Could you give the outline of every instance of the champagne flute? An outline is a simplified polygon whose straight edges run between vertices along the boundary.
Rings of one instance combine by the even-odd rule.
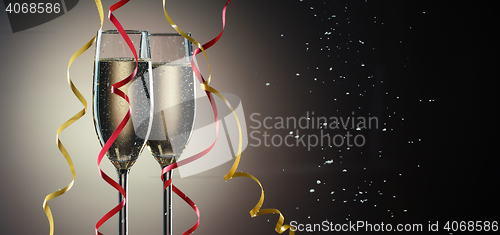
[[[154,158],[158,161],[162,169],[175,162],[186,147],[192,134],[195,117],[195,87],[194,74],[190,63],[190,59],[192,55],[192,47],[191,42],[179,34],[157,33],[149,35],[152,65],[153,82],[155,86],[153,90],[154,100],[153,122],[150,136],[147,144]],[[164,191],[163,214],[164,234],[172,235],[172,187],[170,186]],[[172,178],[172,169],[163,176],[163,183]]]
[[[135,47],[138,57],[137,73],[133,79],[119,89],[129,97],[130,104],[120,96],[112,92],[112,85],[125,79],[133,72],[136,66],[135,57],[123,37],[115,30],[99,30],[97,38],[95,60],[93,90],[93,116],[95,129],[100,142],[103,147],[130,109],[130,118],[107,152],[107,156],[116,169],[120,184],[128,197],[128,174],[144,147],[151,129],[152,117],[153,98],[149,91],[152,87],[151,66],[147,31],[125,30]],[[126,235],[128,231],[128,218],[127,214],[128,200],[119,213],[119,235]],[[124,200],[123,195],[119,194],[119,203]]]

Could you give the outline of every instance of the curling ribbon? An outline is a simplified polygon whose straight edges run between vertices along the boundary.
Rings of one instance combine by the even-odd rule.
[[[60,133],[75,122],[85,115],[87,108],[87,102],[86,100],[73,83],[70,77],[69,69],[76,58],[77,58],[90,48],[96,39],[96,35],[83,46],[73,54],[69,61],[67,69],[67,78],[70,88],[74,94],[82,104],[84,108],[59,127],[57,131],[56,138],[56,143],[60,151],[66,160],[70,168],[72,175],[72,181],[65,187],[46,196],[43,203],[43,208],[46,214],[49,224],[50,229],[49,234],[53,235],[54,231],[54,222],[52,214],[49,206],[48,205],[48,201],[58,197],[64,194],[71,189],[74,183],[76,175],[73,163],[71,158],[68,152],[62,143],[59,138]],[[102,5],[100,0],[95,0],[96,5],[99,13],[101,26],[100,27],[101,30],[103,26],[103,21],[104,17]]]
[[[130,106],[127,113],[113,133],[107,141],[99,153],[97,162],[99,174],[106,182],[112,186],[117,190],[123,195],[123,200],[116,206],[103,216],[96,224],[95,229],[96,235],[103,235],[98,230],[106,221],[121,210],[125,206],[126,202],[126,192],[120,185],[101,170],[100,166],[102,159],[111,146],[125,126],[129,120],[131,115]],[[112,84],[111,92],[115,94],[126,100],[126,102],[130,104],[128,96],[122,91],[119,88],[125,85],[131,81],[135,76],[137,72],[138,62],[138,58],[137,53],[134,47],[132,42],[119,22],[112,13],[114,11],[129,2],[129,0],[121,0],[110,7],[108,14],[108,19],[113,23],[124,39],[134,55],[136,65],[133,72],[127,77],[119,82]]]
[[[228,4],[232,0],[228,0],[223,9],[222,19],[223,21],[223,27],[219,35],[207,43],[202,46],[195,40],[182,31],[170,18],[165,9],[165,0],[163,0],[163,7],[164,13],[168,22],[176,31],[194,44],[198,46],[198,47],[193,54],[193,58],[202,51],[206,59],[209,73],[209,77],[205,82],[205,80],[197,68],[193,59],[192,64],[193,70],[200,81],[201,89],[205,90],[212,106],[216,127],[216,137],[214,143],[208,148],[202,152],[184,160],[170,165],[162,170],[162,178],[165,173],[182,165],[186,164],[195,160],[202,156],[211,150],[217,139],[219,130],[217,110],[214,102],[212,94],[217,95],[220,99],[224,101],[231,110],[238,124],[239,135],[239,139],[237,155],[234,163],[231,169],[223,178],[227,181],[236,177],[245,177],[253,180],[258,183],[261,189],[261,196],[257,204],[250,212],[251,217],[254,217],[265,214],[280,214],[279,219],[274,230],[280,234],[289,229],[289,234],[291,235],[296,234],[290,225],[284,225],[284,217],[280,211],[276,209],[261,209],[264,201],[264,192],[263,187],[258,179],[249,173],[241,172],[235,172],[240,162],[242,146],[242,134],[240,122],[233,108],[225,97],[222,95],[215,89],[209,85],[211,78],[211,71],[208,62],[208,57],[205,51],[207,49],[213,45],[220,39],[225,27],[225,15]],[[171,184],[171,179],[164,184],[165,189]],[[199,225],[199,218],[198,218],[198,222],[195,226]],[[199,217],[199,214],[197,210],[198,216]]]

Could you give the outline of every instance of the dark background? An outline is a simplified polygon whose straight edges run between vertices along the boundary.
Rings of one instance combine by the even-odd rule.
[[[352,134],[362,134],[367,140],[363,147],[297,147],[249,147],[244,151],[239,170],[254,174],[263,184],[266,196],[263,208],[277,208],[285,215],[285,223],[320,223],[326,220],[335,223],[366,221],[370,223],[421,223],[426,231],[428,223],[452,221],[498,221],[498,183],[496,143],[498,96],[496,90],[496,43],[494,34],[498,29],[498,3],[494,1],[326,1],[298,0],[290,1],[234,1],[228,6],[226,30],[219,43],[208,51],[213,75],[212,86],[220,91],[235,94],[241,98],[249,132],[254,124],[248,117],[253,113],[260,113],[262,117],[303,117],[314,112],[314,117],[377,117],[379,126],[368,130],[348,130]],[[93,2],[80,2],[72,11],[46,24],[14,34],[9,28],[6,13],[1,14],[2,87],[1,85],[4,162],[0,170],[3,206],[0,216],[5,234],[48,234],[48,223],[41,207],[44,196],[70,182],[71,175],[53,142],[56,128],[81,108],[65,84],[67,61],[74,52],[94,35],[100,24]],[[202,218],[198,234],[272,234],[278,215],[265,215],[250,219],[248,212],[258,200],[260,193],[258,186],[248,179],[233,179],[226,183],[221,179],[233,163],[227,163],[197,176],[177,179],[178,184],[200,207]],[[75,160],[78,180],[68,194],[50,202],[56,220],[56,234],[92,234],[95,222],[116,203],[115,192],[99,178],[95,169],[95,160],[100,149],[93,130],[91,118],[87,115],[61,137]],[[131,174],[131,233],[158,234],[162,229],[156,210],[161,193],[151,187],[159,182],[159,174],[152,173],[138,162]],[[220,12],[225,0],[191,1],[167,1],[167,10],[176,23],[200,42],[207,42],[221,30]],[[172,32],[163,16],[160,1],[132,1],[115,13],[125,28]],[[90,76],[94,48],[75,63],[72,75],[84,95],[90,100],[91,83]],[[178,207],[175,234],[180,234],[195,223],[194,213],[179,201],[174,201]],[[285,137],[292,129],[268,129],[262,127],[258,131]],[[116,230],[113,219],[102,228],[110,235]],[[325,129],[324,133],[344,135],[347,131]],[[300,134],[319,134],[321,130],[299,130]],[[155,165],[149,157],[143,156],[145,164]],[[146,202],[146,196],[152,192],[157,196]],[[18,61],[26,61],[31,67],[26,68]],[[112,29],[111,23],[105,22],[105,29]],[[113,3],[103,2],[106,10]],[[200,57],[200,68],[206,70]]]
[[[315,111],[317,116],[350,116],[352,111],[361,116],[376,116],[388,131],[374,130],[366,132],[367,145],[361,148],[304,151],[286,150],[286,166],[298,170],[284,173],[282,179],[300,183],[293,194],[299,201],[312,203],[303,206],[287,215],[303,223],[319,223],[325,219],[336,222],[361,220],[400,223],[457,220],[486,220],[495,218],[494,211],[498,208],[497,193],[494,189],[497,176],[492,149],[494,145],[494,118],[486,118],[495,104],[490,82],[494,77],[492,34],[497,18],[493,15],[499,4],[484,1],[474,3],[438,1],[294,1],[287,12],[295,19],[275,17],[273,22],[280,25],[280,31],[283,35],[276,51],[283,55],[282,66],[288,68],[287,79],[277,76],[269,77],[271,85],[276,84],[275,92],[294,94],[280,97],[272,116],[283,115],[283,104],[295,115],[305,115],[305,111]],[[334,159],[332,165],[321,165],[327,159]],[[284,5],[273,4],[274,11]],[[321,185],[315,185],[316,178],[321,180]],[[266,99],[276,98],[272,92]],[[309,188],[315,188],[315,193],[309,193]],[[286,208],[288,200],[279,208]],[[310,172],[307,176],[297,172]],[[347,173],[338,173],[347,168]],[[365,197],[368,201],[359,203]]]

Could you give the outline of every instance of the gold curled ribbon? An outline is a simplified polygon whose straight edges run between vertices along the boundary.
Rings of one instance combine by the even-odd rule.
[[[59,138],[60,133],[75,122],[85,115],[87,110],[87,101],[79,91],[74,84],[71,79],[69,70],[72,64],[75,60],[92,46],[96,39],[96,35],[83,46],[73,54],[69,61],[67,69],[67,78],[70,88],[74,94],[78,99],[84,107],[84,108],[77,113],[58,128],[56,136],[56,143],[58,148],[66,160],[70,168],[72,175],[72,181],[65,187],[47,195],[44,200],[43,204],[43,208],[46,214],[47,218],[49,222],[50,229],[49,234],[53,235],[54,231],[54,222],[53,218],[52,213],[48,204],[48,200],[49,201],[60,196],[64,194],[71,189],[74,183],[76,176],[76,174],[73,162],[68,152],[62,143]],[[103,26],[103,21],[104,17],[102,5],[100,0],[95,0],[96,5],[99,12],[101,26],[100,27],[101,30]]]
[[[187,39],[197,46],[203,53],[206,59],[209,73],[209,77],[206,82],[207,82],[207,86],[211,79],[211,72],[210,67],[208,63],[208,57],[203,46],[193,38],[188,35],[184,32],[175,24],[166,11],[165,6],[165,0],[162,0],[163,4],[163,6],[164,14],[167,20],[173,29],[175,30],[185,38]],[[232,0],[229,0],[228,3],[231,1]]]
[[[227,181],[236,177],[245,177],[253,180],[261,187],[261,196],[258,202],[250,212],[251,217],[267,214],[280,214],[279,218],[275,228],[275,231],[280,234],[289,229],[289,234],[294,235],[295,233],[291,225],[284,225],[284,216],[278,209],[261,209],[264,201],[264,192],[263,187],[259,180],[251,174],[244,172],[236,172],[240,161],[242,150],[242,134],[241,125],[234,109],[226,98],[214,88],[209,85],[211,78],[211,72],[208,60],[208,56],[204,50],[216,43],[220,37],[224,29],[225,23],[225,13],[227,6],[232,0],[228,0],[223,9],[223,28],[221,32],[218,36],[208,43],[208,47],[206,48],[185,33],[174,23],[165,10],[165,0],[163,0],[163,9],[167,20],[172,27],[180,34],[197,46],[203,53],[206,59],[209,73],[209,77],[205,82],[201,76],[202,82],[199,87],[207,92],[217,95],[231,110],[237,123],[239,134],[238,149],[236,158],[230,170],[223,178]],[[195,52],[193,58],[197,53]]]

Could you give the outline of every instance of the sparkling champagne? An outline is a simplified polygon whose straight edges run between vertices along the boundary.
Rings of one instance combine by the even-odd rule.
[[[112,93],[112,85],[128,77],[133,71],[136,65],[133,58],[109,58],[97,60],[94,76],[93,98],[94,100],[93,115],[95,127],[100,142],[102,147],[111,136],[125,116],[128,111],[130,106],[131,111],[131,117],[108,151],[107,156],[113,164],[118,170],[129,169],[136,161],[141,151],[150,130],[151,108],[151,95],[149,91],[152,84],[150,75],[151,67],[151,61],[139,60],[138,65],[137,73],[133,80],[119,89],[125,93],[130,99],[130,105],[125,100],[116,94]]]
[[[166,166],[175,162],[176,158],[180,156],[188,143],[193,129],[195,114],[195,94],[193,70],[190,63],[153,63],[152,68],[154,88],[154,110],[151,133],[147,142],[152,154],[162,167]]]

